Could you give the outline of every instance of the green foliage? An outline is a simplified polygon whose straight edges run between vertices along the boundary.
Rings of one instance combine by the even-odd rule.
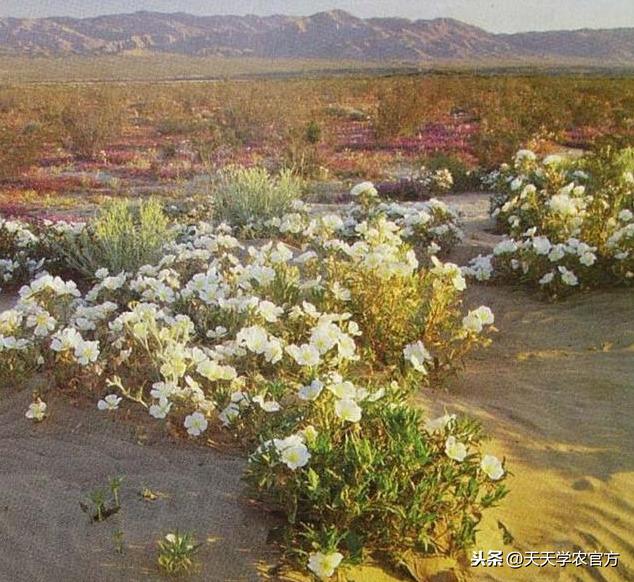
[[[108,489],[99,488],[90,492],[87,499],[88,503],[80,502],[80,506],[83,511],[89,514],[91,521],[96,522],[101,522],[120,511],[121,507],[119,495],[120,488],[124,477],[114,477],[109,480],[108,485]],[[107,496],[109,491],[110,497]]]
[[[123,271],[134,271],[145,264],[152,264],[160,258],[162,246],[174,238],[161,204],[156,200],[152,199],[135,206],[126,201],[109,202],[78,236],[66,236],[57,243],[54,250],[60,257],[61,265],[91,278],[99,268],[106,268],[111,274],[117,274]]]
[[[266,169],[257,167],[253,168],[231,167],[222,171],[218,177],[214,194],[214,206],[216,219],[237,227],[247,227],[254,222],[263,221],[282,216],[292,207],[293,202],[298,201],[302,194],[302,181],[289,170],[284,170],[277,176],[271,176]]]
[[[304,422],[315,429],[314,436],[306,440],[310,456],[309,469],[290,473],[281,466],[276,451],[265,442],[251,458],[246,477],[256,496],[283,510],[288,520],[286,535],[296,553],[303,556],[311,548],[331,549],[333,538],[353,563],[374,552],[386,553],[395,561],[409,550],[425,553],[455,554],[471,546],[483,509],[496,505],[507,493],[504,485],[487,477],[480,468],[480,448],[482,440],[479,426],[473,422],[453,419],[437,430],[426,430],[421,412],[408,406],[395,394],[364,408],[363,426],[342,424],[322,401],[303,411]],[[468,455],[460,462],[449,457],[445,449],[449,436],[468,446]]]
[[[191,533],[180,534],[177,529],[175,532],[167,534],[162,540],[158,542],[158,564],[160,569],[171,575],[188,573],[194,568],[194,556],[200,547],[200,544],[196,544],[194,537]]]
[[[480,176],[478,172],[469,168],[465,162],[455,155],[441,153],[437,153],[423,159],[423,165],[431,172],[435,172],[445,170],[449,171],[453,179],[452,192],[458,192],[477,191],[480,187]]]
[[[320,142],[322,137],[322,131],[321,127],[317,121],[311,120],[307,125],[305,131],[305,137],[306,141],[310,144],[316,144]]]

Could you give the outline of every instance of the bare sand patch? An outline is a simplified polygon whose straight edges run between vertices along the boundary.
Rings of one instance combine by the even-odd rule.
[[[0,580],[10,582],[85,582],[151,580],[160,579],[156,566],[156,541],[170,530],[193,531],[203,545],[198,556],[202,565],[201,573],[187,579],[215,581],[247,581],[260,579],[259,572],[264,563],[276,560],[272,547],[266,543],[268,531],[275,522],[241,497],[243,490],[240,480],[245,461],[239,457],[165,438],[154,438],[152,442],[143,442],[134,426],[84,406],[76,407],[64,396],[46,395],[51,417],[36,425],[23,418],[31,396],[28,390],[15,393],[5,388],[0,399],[0,536],[3,548],[0,554]],[[101,523],[92,523],[78,504],[91,490],[106,486],[109,477],[124,475],[121,498],[122,510]],[[139,493],[145,486],[162,495],[156,501],[145,501]],[[117,554],[113,537],[116,530],[123,532],[124,554]]]
[[[485,516],[478,539],[478,550],[620,552],[619,569],[554,568],[513,570],[508,568],[471,571],[476,579],[511,580],[534,580],[538,577],[557,580],[634,580],[634,453],[632,449],[634,435],[634,295],[631,290],[615,290],[579,296],[557,304],[547,304],[531,298],[525,291],[488,287],[472,287],[467,298],[471,305],[488,304],[495,313],[498,332],[491,347],[470,357],[465,371],[444,391],[424,393],[418,400],[435,413],[458,411],[481,419],[492,438],[489,451],[506,457],[513,474],[507,483],[511,491],[500,507]],[[515,541],[505,547],[500,522],[511,534]]]

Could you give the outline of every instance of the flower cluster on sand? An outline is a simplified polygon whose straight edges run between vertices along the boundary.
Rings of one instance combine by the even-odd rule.
[[[497,278],[516,280],[535,286],[545,294],[554,297],[566,295],[580,289],[612,285],[631,285],[634,281],[634,156],[632,149],[616,150],[608,149],[574,160],[552,155],[540,160],[531,150],[521,150],[516,154],[513,164],[505,166],[488,178],[488,184],[501,193],[493,198],[492,213],[501,230],[508,233],[508,238],[498,244],[491,255],[476,257],[464,272],[482,282]]]
[[[101,266],[83,294],[73,280],[61,276],[70,270],[62,255],[38,257],[37,266],[24,262],[34,278],[20,289],[17,306],[0,314],[0,375],[3,379],[45,374],[55,386],[92,392],[98,409],[112,415],[125,406],[139,406],[160,423],[169,418],[185,436],[204,442],[211,431],[228,430],[245,446],[249,460],[245,478],[252,494],[286,514],[285,557],[306,566],[317,578],[328,579],[341,565],[357,563],[377,551],[396,559],[407,548],[421,553],[464,550],[474,543],[475,530],[484,509],[496,504],[506,494],[504,463],[482,449],[482,433],[478,423],[451,415],[430,421],[407,401],[411,391],[440,383],[474,347],[488,344],[494,316],[487,306],[465,312],[460,299],[467,284],[458,266],[441,261],[442,252],[460,237],[457,214],[436,200],[415,208],[381,203],[372,184],[365,183],[352,190],[356,201],[341,214],[317,215],[299,201],[280,217],[243,225],[202,223],[174,225],[174,238],[163,246],[156,261],[120,273]],[[43,248],[47,233],[32,234],[19,224],[12,242],[32,251]],[[43,421],[48,410],[42,400],[30,406],[26,417]],[[83,228],[51,226],[57,237],[77,237]],[[269,238],[248,244],[242,239],[248,232]]]

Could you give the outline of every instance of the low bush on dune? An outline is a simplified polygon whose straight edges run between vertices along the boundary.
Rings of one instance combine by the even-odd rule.
[[[98,282],[83,295],[74,282],[43,273],[21,289],[17,307],[0,314],[0,381],[4,385],[39,371],[60,388],[94,393],[100,410],[114,414],[124,398],[159,421],[167,421],[185,436],[203,439],[213,430],[229,430],[250,455],[245,477],[252,495],[283,512],[287,522],[279,539],[287,559],[325,580],[339,567],[376,557],[399,564],[417,554],[457,554],[471,546],[483,511],[499,502],[505,494],[503,463],[486,452],[480,426],[451,414],[431,421],[407,402],[412,391],[440,384],[474,347],[487,345],[494,318],[487,306],[466,313],[460,300],[466,284],[458,266],[437,259],[441,246],[451,244],[446,231],[456,231],[455,216],[437,201],[421,210],[398,210],[398,205],[381,203],[372,184],[365,183],[353,188],[354,203],[341,215],[312,216],[306,209],[269,218],[267,206],[251,223],[267,229],[269,240],[259,246],[245,246],[233,235],[246,229],[241,213],[227,214],[228,224],[181,225],[176,240],[164,245],[157,260],[119,273],[101,267],[94,275]],[[42,421],[47,415],[45,401],[36,401],[28,417]],[[295,233],[282,227],[297,221],[303,226]]]
[[[300,200],[302,192],[302,181],[287,170],[283,171],[277,176],[271,176],[265,168],[253,168],[231,167],[221,171],[216,181],[213,201],[215,216],[218,220],[232,224],[237,227],[248,228],[256,221],[263,221],[284,215],[290,210],[294,202]]]
[[[168,219],[158,201],[150,200],[134,205],[127,201],[117,201],[108,203],[88,225],[78,235],[60,237],[53,244],[53,254],[60,255],[62,264],[90,279],[99,268],[104,268],[111,272],[133,271],[145,264],[157,262],[161,255],[161,249],[174,235],[170,230]]]
[[[489,178],[489,184],[499,192],[492,203],[492,216],[496,219],[499,229],[508,234],[508,238],[496,246],[492,255],[474,258],[466,272],[481,281],[496,279],[517,281],[536,287],[547,296],[559,297],[590,288],[633,284],[634,278],[634,150],[606,148],[576,160],[553,155],[540,160],[532,151],[522,150],[515,156],[513,164],[504,166]]]
[[[47,220],[28,223],[22,221],[0,219],[0,285],[19,285],[43,270],[59,275],[73,274],[91,281],[96,272],[103,268],[115,273],[135,270],[147,263],[155,263],[160,259],[163,246],[175,237],[175,233],[159,201],[151,199],[138,204],[122,201],[109,202],[100,210],[95,218],[85,223],[54,222]]]

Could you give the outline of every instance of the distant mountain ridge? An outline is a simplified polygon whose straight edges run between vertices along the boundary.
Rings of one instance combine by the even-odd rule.
[[[80,19],[61,17],[32,19],[0,18],[0,54],[46,56],[119,54],[137,50],[204,56],[247,56],[269,58],[285,58],[415,62],[504,60],[515,61],[527,60],[548,62],[599,61],[607,65],[634,65],[634,28],[494,34],[477,27],[447,18],[414,21],[402,18],[359,18],[339,9],[304,17],[282,16],[198,16],[182,13],[137,12],[132,14],[119,14]]]

